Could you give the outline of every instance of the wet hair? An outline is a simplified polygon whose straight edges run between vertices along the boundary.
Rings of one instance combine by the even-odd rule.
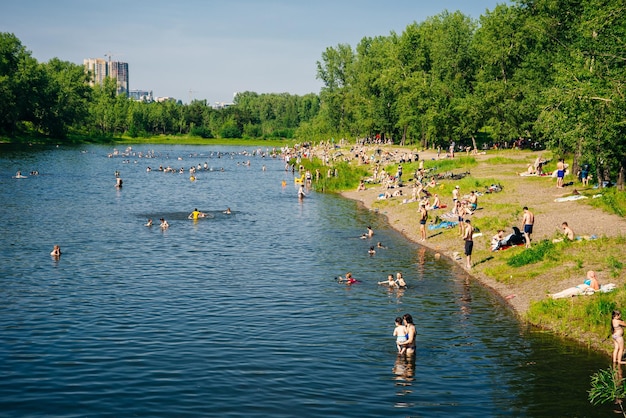
[[[395,319],[395,323],[398,324],[402,324],[403,318],[401,317],[396,317]]]
[[[412,324],[413,324],[413,319],[411,315],[407,313],[403,315],[403,318],[407,323]]]

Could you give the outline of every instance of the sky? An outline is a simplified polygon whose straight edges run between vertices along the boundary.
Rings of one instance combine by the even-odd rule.
[[[400,35],[407,26],[447,11],[460,11],[474,20],[500,4],[511,4],[505,0],[192,0],[21,0],[3,2],[0,14],[0,32],[13,33],[40,63],[56,58],[82,65],[85,58],[100,58],[129,63],[129,89],[152,91],[155,97],[173,97],[186,103],[192,100],[206,100],[210,103],[231,102],[236,92],[308,94],[319,92],[323,84],[316,78],[317,64],[326,48],[348,43],[354,49],[363,37],[388,36],[392,31]]]

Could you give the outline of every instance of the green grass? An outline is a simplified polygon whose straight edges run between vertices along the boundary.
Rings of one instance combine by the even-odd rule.
[[[507,264],[512,267],[520,267],[531,264],[535,264],[548,259],[557,260],[559,251],[556,244],[548,240],[543,240],[538,243],[511,257],[507,260]]]
[[[626,193],[623,191],[619,191],[615,186],[610,188],[600,189],[594,189],[592,194],[600,194],[603,196],[593,199],[587,199],[586,202],[592,206],[600,208],[609,213],[615,214],[621,217],[626,217]]]
[[[626,305],[626,288],[621,287],[609,293],[598,293],[588,296],[580,296],[555,300],[548,298],[532,303],[526,315],[527,319],[535,324],[548,327],[557,331],[558,333],[579,339],[586,335],[586,339],[598,343],[602,342],[610,333],[610,327],[611,311]]]
[[[305,169],[310,171],[313,175],[313,179],[312,188],[317,191],[322,192],[339,192],[345,190],[356,189],[361,179],[367,176],[368,172],[365,166],[355,166],[345,162],[338,163],[330,167],[324,164],[322,160],[314,158],[313,161],[306,159],[302,160],[301,164]],[[316,170],[319,170],[321,175],[319,181],[316,180]],[[333,173],[330,178],[327,175],[329,167]]]

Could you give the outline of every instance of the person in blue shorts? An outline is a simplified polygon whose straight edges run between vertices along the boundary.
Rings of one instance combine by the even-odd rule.
[[[526,248],[530,248],[531,235],[533,231],[534,219],[534,214],[529,211],[528,207],[524,207],[523,210],[524,214],[523,215],[523,227],[524,235],[526,243]]]

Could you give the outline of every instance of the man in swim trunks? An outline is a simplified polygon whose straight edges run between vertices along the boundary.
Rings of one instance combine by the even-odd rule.
[[[524,213],[523,218],[523,229],[526,242],[526,248],[530,248],[531,235],[533,231],[534,219],[534,214],[528,210],[528,206],[523,208]]]
[[[559,159],[557,163],[557,188],[563,188],[563,184],[565,171],[565,166],[564,161],[563,159]]]
[[[465,242],[465,249],[464,247],[466,258],[466,266],[469,270],[472,268],[471,261],[471,256],[473,248],[473,235],[474,229],[469,219],[464,221],[466,225],[464,229],[463,238]]]

